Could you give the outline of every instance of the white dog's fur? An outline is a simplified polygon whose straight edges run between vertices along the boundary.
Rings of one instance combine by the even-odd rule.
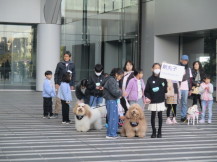
[[[193,123],[194,126],[195,122],[195,117],[197,121],[197,125],[198,123],[199,113],[198,106],[196,105],[191,106],[193,107],[189,107],[187,113],[188,113],[187,117],[188,121],[188,126],[190,122]]]
[[[86,132],[90,130],[90,129],[94,129],[98,130],[102,128],[102,124],[101,117],[105,115],[106,111],[106,108],[103,106],[98,108],[92,109],[86,104],[82,103],[78,103],[73,110],[73,112],[75,115],[75,127],[77,131],[82,132]]]

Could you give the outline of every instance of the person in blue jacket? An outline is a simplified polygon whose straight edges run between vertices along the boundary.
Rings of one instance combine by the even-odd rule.
[[[53,116],[52,109],[52,97],[56,96],[54,85],[51,80],[52,78],[52,72],[50,71],[46,71],[45,73],[45,77],[46,77],[43,84],[43,90],[42,94],[43,98],[43,118],[49,118]]]
[[[62,79],[58,92],[58,98],[62,99],[61,100],[62,108],[62,124],[68,124],[72,122],[69,119],[69,107],[71,100],[72,102],[72,97],[71,93],[70,84],[69,84],[71,80],[71,74],[68,72],[63,75]]]

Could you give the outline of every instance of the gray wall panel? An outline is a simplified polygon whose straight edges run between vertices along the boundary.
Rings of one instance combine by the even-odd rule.
[[[40,4],[41,0],[0,0],[0,22],[13,23],[40,23]]]
[[[10,0],[0,0],[0,22],[3,23],[16,23],[23,24],[21,23],[28,24],[37,24],[42,23],[55,24],[59,24],[61,23],[60,12],[60,6],[61,0]],[[47,22],[45,22],[45,17],[44,19],[45,14],[47,17]],[[46,12],[44,15],[44,8]]]
[[[193,31],[199,30],[203,30],[217,28],[217,8],[216,10],[217,4],[217,0],[155,0],[156,4],[155,5],[155,34],[158,35],[177,33]]]

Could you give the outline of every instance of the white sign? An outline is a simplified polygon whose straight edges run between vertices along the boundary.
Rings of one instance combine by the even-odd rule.
[[[163,63],[161,67],[160,78],[161,78],[177,81],[182,81],[183,77],[183,76],[185,73],[185,71],[184,66],[175,65],[173,64]]]

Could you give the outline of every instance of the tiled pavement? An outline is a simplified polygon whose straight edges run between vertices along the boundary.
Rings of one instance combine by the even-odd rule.
[[[213,123],[193,126],[187,126],[187,124],[169,125],[171,126],[165,125],[165,114],[164,112],[163,139],[151,139],[150,116],[150,112],[145,111],[148,122],[149,129],[146,137],[142,139],[136,138],[129,139],[125,138],[120,138],[116,140],[111,140],[105,139],[105,127],[100,131],[92,131],[85,133],[79,133],[75,131],[74,123],[69,125],[61,125],[61,118],[55,119],[42,119],[42,104],[41,93],[37,92],[0,92],[0,161],[48,161],[63,162],[67,161],[71,162],[84,161],[162,161],[217,161],[217,110],[216,103],[213,107]],[[178,109],[178,115],[181,113]],[[70,119],[73,119],[72,114]]]

